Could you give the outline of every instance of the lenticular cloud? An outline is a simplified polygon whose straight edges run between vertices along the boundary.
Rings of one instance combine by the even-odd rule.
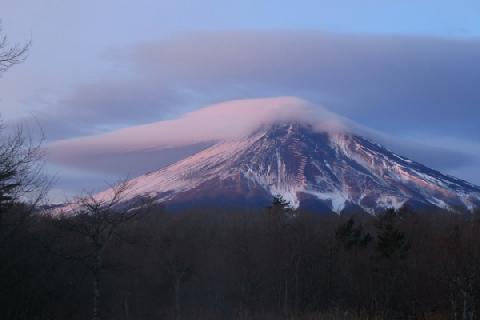
[[[47,149],[50,161],[68,165],[70,161],[78,162],[82,158],[87,158],[104,154],[117,154],[166,149],[202,143],[236,139],[250,134],[264,124],[286,121],[297,121],[311,124],[317,131],[328,131],[345,130],[348,121],[320,106],[314,105],[304,100],[294,97],[277,97],[273,98],[233,100],[208,106],[186,114],[178,119],[157,122],[123,129],[104,134],[60,141],[52,144]]]

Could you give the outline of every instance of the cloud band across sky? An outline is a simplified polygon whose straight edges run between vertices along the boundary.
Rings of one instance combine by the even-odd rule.
[[[480,66],[477,62],[480,55],[480,40],[448,39],[426,37],[378,36],[358,36],[336,35],[313,32],[240,32],[195,34],[113,50],[106,54],[110,62],[122,65],[128,72],[103,76],[98,80],[77,85],[49,106],[42,106],[38,115],[44,122],[51,139],[87,134],[112,128],[156,121],[168,117],[174,117],[203,105],[221,101],[250,97],[295,95],[328,106],[331,110],[371,127],[401,134],[405,131],[435,133],[459,136],[480,135],[480,129],[475,120],[480,114],[480,92],[476,86],[480,81]]]
[[[385,144],[403,155],[414,155],[414,159],[420,161],[433,156],[436,160],[435,165],[448,168],[471,164],[474,158],[460,152],[453,152],[446,149],[420,144],[414,141],[402,140],[363,126],[331,112],[325,108],[295,97],[273,97],[269,98],[233,100],[205,107],[187,114],[175,120],[168,120],[116,130],[108,133],[58,141],[49,145],[46,149],[49,162],[68,168],[117,175],[133,176],[157,169],[196,152],[216,142],[246,138],[264,125],[294,121],[310,125],[317,131],[330,133],[341,132],[357,134]]]
[[[473,169],[480,160],[480,127],[477,122],[480,117],[480,63],[480,39],[443,38],[422,36],[344,35],[302,31],[252,32],[227,32],[193,33],[110,50],[102,55],[106,62],[118,66],[118,71],[103,75],[92,81],[72,86],[66,93],[47,105],[39,100],[36,114],[50,141],[101,133],[121,128],[175,118],[208,104],[234,99],[277,96],[295,96],[303,98],[363,125],[391,136],[430,145],[437,150],[444,150],[444,156],[419,148],[406,155],[453,174],[460,172],[476,183],[480,183],[478,170],[464,170],[465,166]]]

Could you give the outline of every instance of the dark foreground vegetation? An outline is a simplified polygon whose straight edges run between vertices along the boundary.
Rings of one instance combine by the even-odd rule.
[[[345,216],[300,212],[294,217],[278,203],[270,208],[254,212],[225,212],[201,209],[172,214],[158,208],[143,209],[126,219],[113,218],[110,213],[92,214],[92,206],[76,217],[62,218],[30,214],[27,207],[16,205],[2,209],[0,225],[0,319],[236,319],[476,319],[480,304],[480,216],[432,212],[388,211],[376,217],[360,214]]]

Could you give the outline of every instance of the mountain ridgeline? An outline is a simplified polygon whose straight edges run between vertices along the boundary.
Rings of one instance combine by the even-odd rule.
[[[216,143],[210,147],[167,167],[136,178],[131,181],[132,189],[125,201],[133,203],[137,199],[147,196],[153,198],[155,202],[173,208],[181,208],[200,205],[210,206],[254,208],[264,207],[270,203],[273,196],[279,196],[288,201],[291,207],[335,212],[339,213],[352,209],[360,209],[371,214],[375,214],[388,208],[399,208],[406,205],[414,208],[437,207],[449,210],[470,211],[480,206],[480,187],[441,173],[409,159],[398,155],[384,147],[358,135],[342,132],[317,132],[309,125],[296,122],[284,122],[261,127],[252,134],[244,138]],[[108,190],[98,195],[100,197],[108,195]]]

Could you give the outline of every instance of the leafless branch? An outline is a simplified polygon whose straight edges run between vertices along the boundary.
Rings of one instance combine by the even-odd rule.
[[[29,49],[31,45],[31,40],[24,44],[10,44],[6,35],[2,35],[2,28],[0,23],[0,74],[5,72],[15,65],[22,63],[27,58],[27,54]]]
[[[43,131],[35,136],[40,137],[34,139],[32,135],[25,132],[24,128],[20,126],[13,130],[13,133],[7,134],[4,125],[0,122],[0,204],[10,203],[14,203],[20,200],[30,205],[32,210],[43,200],[50,186],[51,182],[43,173],[44,163],[44,155],[41,147],[44,140]]]

